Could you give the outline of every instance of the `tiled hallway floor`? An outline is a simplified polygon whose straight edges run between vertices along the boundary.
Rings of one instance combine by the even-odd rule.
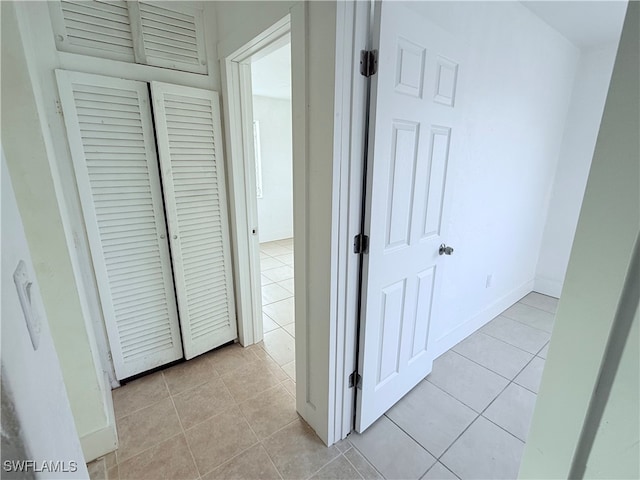
[[[535,403],[558,300],[532,292],[469,337],[434,361],[433,372],[362,435],[352,434],[348,438],[358,451],[387,479],[516,479]]]
[[[516,478],[543,366],[557,300],[531,293],[470,337],[436,360],[432,373],[362,435],[353,434],[339,444],[327,448],[295,412],[295,384],[283,368],[286,364],[269,355],[266,344],[245,349],[236,344],[142,378],[113,391],[120,446],[117,452],[90,464],[91,479],[130,479],[351,479],[388,478],[465,479]],[[270,258],[282,256],[265,253]]]
[[[260,243],[263,319],[264,343],[263,347],[295,382],[295,349],[294,298],[293,243],[293,238],[270,242]]]

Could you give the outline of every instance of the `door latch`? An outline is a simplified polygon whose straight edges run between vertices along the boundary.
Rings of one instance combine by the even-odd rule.
[[[440,245],[439,250],[439,255],[451,255],[454,251],[454,249],[452,247],[448,246],[443,243],[443,244]]]

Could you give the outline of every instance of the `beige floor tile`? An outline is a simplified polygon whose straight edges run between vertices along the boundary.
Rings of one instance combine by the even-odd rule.
[[[87,468],[89,475],[89,480],[107,480],[107,470],[105,461],[102,457],[98,459],[91,462],[87,463]]]
[[[279,480],[281,477],[271,461],[267,453],[262,445],[257,444],[216,469],[209,474],[203,477],[203,480]]]
[[[173,397],[176,408],[184,429],[190,428],[205,420],[234,406],[235,402],[220,378],[216,378],[206,383],[183,392]]]
[[[166,382],[172,395],[173,395],[202,384],[218,377],[218,374],[212,365],[207,355],[203,355],[198,357],[171,367],[163,371]]]
[[[269,315],[275,322],[282,326],[290,324],[294,322],[294,298],[293,297],[273,303],[263,307],[263,311]]]
[[[296,395],[296,386],[295,382],[289,379],[282,382],[282,385],[286,388],[289,393],[295,397]]]
[[[103,457],[105,459],[105,463],[108,470],[117,464],[117,459],[115,451],[113,451]]]
[[[294,278],[294,271],[291,267],[287,265],[283,265],[283,266],[262,271],[262,274],[266,277],[276,282],[280,282],[289,279]]]
[[[349,460],[349,461],[364,479],[369,480],[377,480],[383,478],[381,474],[353,447],[342,454]]]
[[[263,364],[269,369],[271,373],[278,381],[282,382],[290,378],[290,376],[267,354],[263,360]]]
[[[355,480],[353,479],[362,480],[361,476],[353,466],[344,456],[341,455],[332,461],[310,478],[313,480]]]
[[[226,375],[222,376],[223,381],[236,402],[240,403],[256,396],[280,383],[279,376],[271,371],[264,361],[257,361],[249,364]]]
[[[157,444],[174,436],[182,431],[176,410],[171,399],[167,398],[155,404],[116,420],[119,440],[119,447],[117,451],[118,463],[139,453]]]
[[[282,329],[278,329],[264,334],[263,343],[263,349],[280,365],[284,365],[295,360],[295,342],[294,338]]]
[[[112,392],[113,402],[116,418],[120,418],[169,396],[169,392],[165,383],[162,372],[157,372],[133,381],[113,390]]]
[[[120,479],[119,472],[119,467],[120,466],[116,465],[110,468],[109,468],[107,472],[107,476],[108,480],[118,480]]]
[[[284,479],[296,479],[307,478],[339,455],[340,451],[335,447],[326,447],[309,426],[301,420],[297,420],[277,432],[262,442],[264,446],[276,467]]]
[[[275,282],[271,284],[262,286],[262,304],[265,305],[291,297],[292,293]]]
[[[121,480],[156,480],[197,479],[199,475],[188,447],[184,434],[181,433],[133,457],[119,465],[119,476]]]
[[[227,374],[233,371],[244,367],[258,360],[258,357],[254,354],[253,349],[245,348],[237,343],[235,344],[226,346],[207,354],[207,355],[216,371],[221,375]]]
[[[339,450],[343,453],[352,448],[353,446],[349,440],[349,439],[345,438],[345,439],[339,441],[334,444]]]
[[[239,405],[240,410],[259,439],[264,439],[298,418],[296,410],[295,400],[282,385],[278,385],[264,392],[258,396],[244,402]]]
[[[231,409],[195,426],[185,432],[188,444],[194,457],[196,464],[201,475],[205,475],[251,446],[257,443],[257,438],[237,407]]]

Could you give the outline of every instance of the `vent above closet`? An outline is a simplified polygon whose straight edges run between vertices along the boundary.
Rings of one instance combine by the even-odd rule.
[[[201,74],[207,74],[203,14],[202,10],[189,6],[172,3],[130,2],[119,0],[62,0],[49,4],[56,45],[59,51],[74,53]]]

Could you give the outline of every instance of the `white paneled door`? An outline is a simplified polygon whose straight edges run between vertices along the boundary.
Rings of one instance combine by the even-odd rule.
[[[356,430],[363,431],[400,399],[431,371],[433,356],[431,350],[430,325],[434,317],[444,313],[438,311],[438,292],[447,260],[447,254],[440,254],[440,244],[447,242],[447,179],[455,153],[456,135],[456,98],[460,58],[455,39],[437,26],[399,2],[378,2],[376,19],[379,23],[379,72],[372,77],[372,103],[366,231],[370,237],[369,250],[364,263],[360,357],[361,390],[357,396]]]
[[[161,83],[151,82],[158,143],[177,293],[185,355],[188,359],[235,339],[237,335],[232,279],[222,144],[219,100],[216,92]]]
[[[163,204],[147,83],[72,72],[56,71],[60,98],[90,246],[91,254],[116,375],[120,380],[181,358],[182,351]]]
[[[155,108],[151,108],[148,83],[65,71],[56,71],[60,96],[107,333],[117,378],[123,379],[184,357],[189,359],[235,339],[237,330],[234,306],[219,108],[217,93],[159,83],[151,85]],[[161,176],[155,143],[159,147]]]

